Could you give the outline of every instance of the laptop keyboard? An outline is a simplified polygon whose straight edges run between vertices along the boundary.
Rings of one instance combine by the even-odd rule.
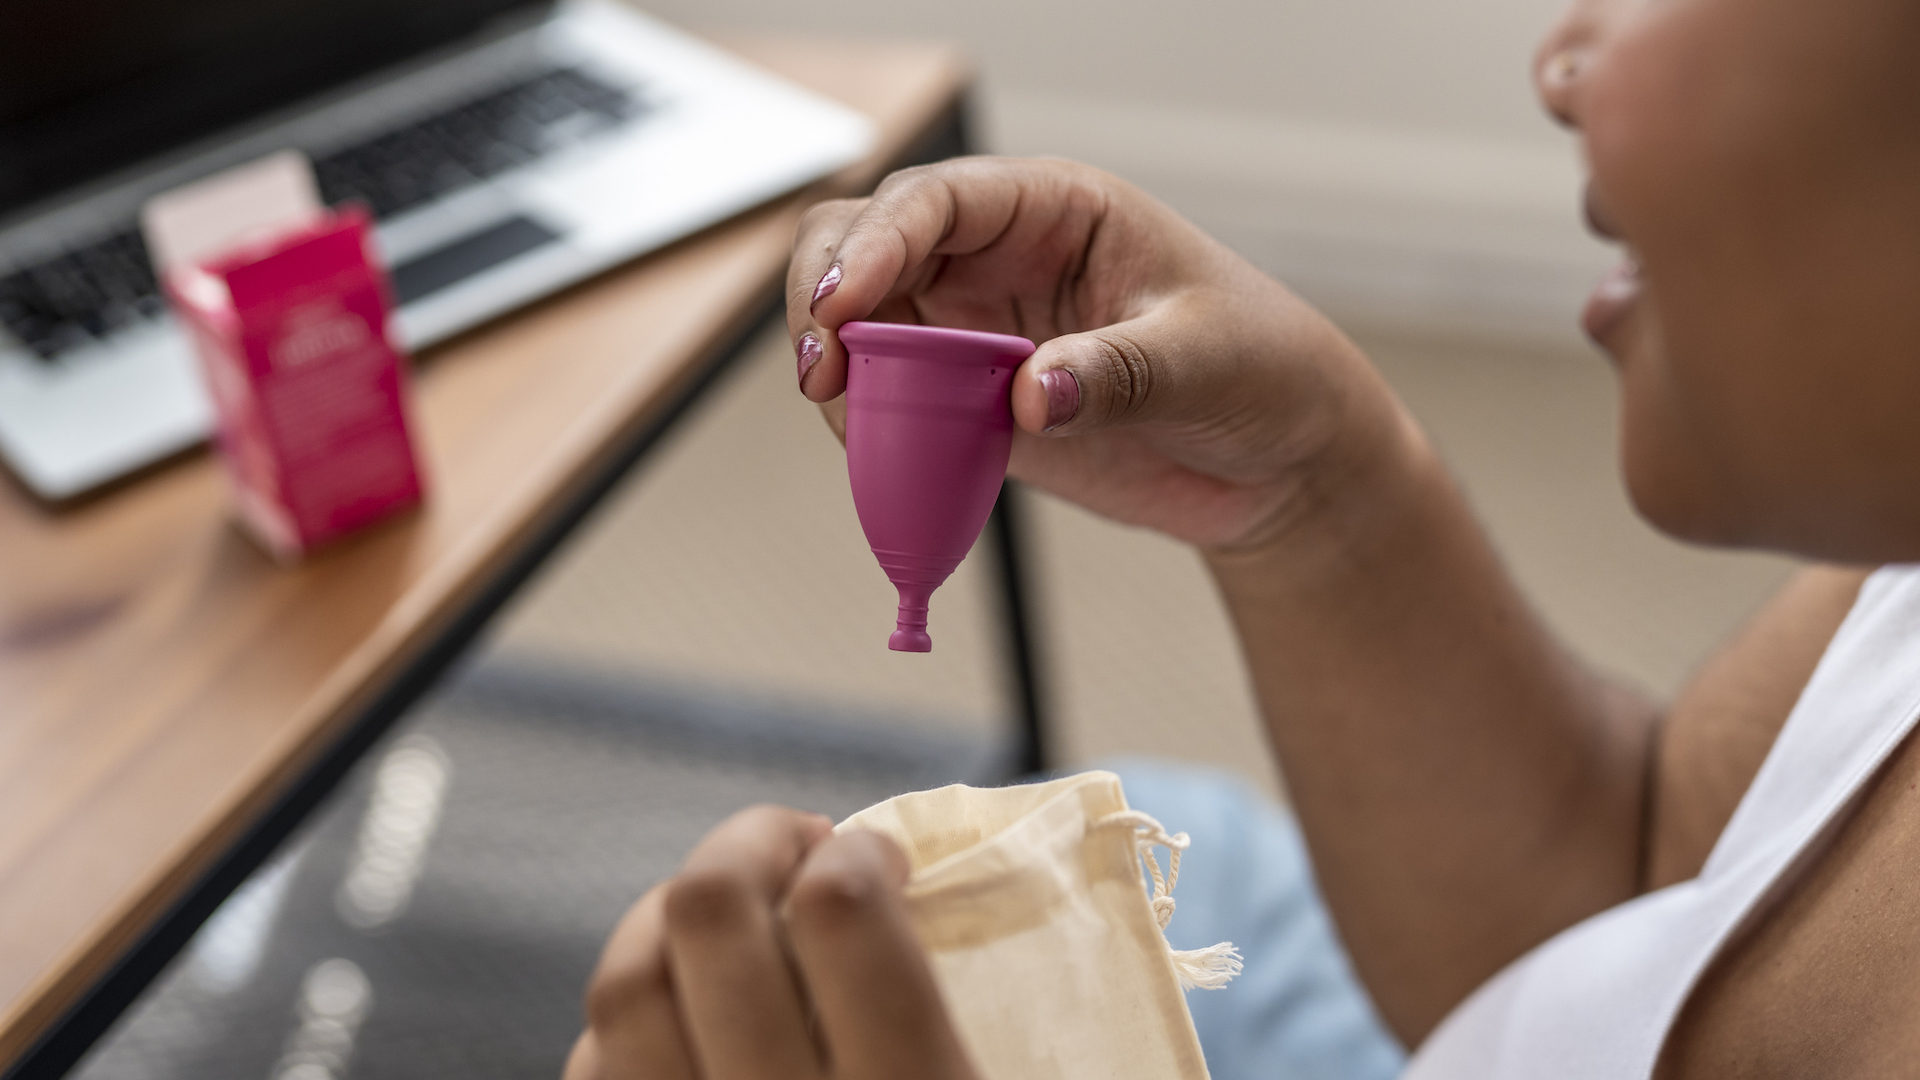
[[[376,217],[388,217],[530,161],[557,147],[623,122],[634,114],[638,103],[624,91],[594,80],[576,69],[559,69],[490,93],[468,103],[316,160],[314,166],[323,198],[330,204],[351,200],[368,202]]]
[[[322,198],[329,206],[350,200],[367,203],[377,218],[390,217],[529,162],[560,147],[633,119],[645,108],[633,95],[572,68],[560,68],[493,90],[480,97],[314,160],[314,167]],[[42,360],[51,361],[71,349],[159,315],[165,308],[138,225],[130,223],[116,233],[0,277],[0,323]]]

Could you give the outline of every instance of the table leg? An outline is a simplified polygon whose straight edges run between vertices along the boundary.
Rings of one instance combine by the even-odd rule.
[[[1016,724],[1009,764],[1012,776],[1032,775],[1051,766],[1053,748],[1047,723],[1033,604],[1029,539],[1026,533],[1022,489],[1015,481],[1005,482],[986,530],[995,554],[994,579],[1004,644],[1003,654]],[[975,152],[969,98],[961,97],[934,135],[910,156],[904,164],[926,163]]]
[[[995,555],[994,568],[1010,683],[1018,724],[1010,763],[1016,777],[1045,771],[1051,763],[1051,744],[1045,712],[1031,594],[1030,566],[1022,488],[1016,481],[1005,481],[987,527]]]

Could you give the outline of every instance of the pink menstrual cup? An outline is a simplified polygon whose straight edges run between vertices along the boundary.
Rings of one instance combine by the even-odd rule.
[[[1009,390],[1016,367],[1035,351],[1034,343],[1016,336],[906,324],[851,322],[839,328],[839,339],[848,351],[846,446],[853,499],[870,547],[899,593],[897,627],[888,642],[893,651],[931,651],[926,618],[931,594],[961,562],[985,525],[1005,476],[1013,432]]]

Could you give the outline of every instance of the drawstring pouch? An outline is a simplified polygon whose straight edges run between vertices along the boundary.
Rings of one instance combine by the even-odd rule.
[[[1182,990],[1222,988],[1242,967],[1231,942],[1186,952],[1172,949],[1163,934],[1175,911],[1174,891],[1188,835],[1167,833],[1157,820],[1127,806],[1118,776],[1095,771],[1041,783],[986,789],[958,785],[896,797],[849,817],[838,829],[869,829],[890,836],[907,853],[912,870],[906,889],[908,909],[963,1042],[984,1080],[1204,1080],[1208,1075]],[[1155,851],[1160,847],[1168,852],[1164,873]]]

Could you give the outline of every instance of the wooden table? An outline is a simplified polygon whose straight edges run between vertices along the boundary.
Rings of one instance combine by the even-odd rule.
[[[868,190],[890,165],[925,155],[930,142],[956,129],[970,72],[958,55],[941,47],[788,40],[730,43],[766,67],[863,110],[880,122],[880,149],[841,175],[430,351],[417,376],[415,418],[432,495],[422,512],[341,545],[295,570],[276,567],[230,525],[218,463],[204,453],[78,508],[53,512],[0,485],[0,1063],[15,1075],[64,1069],[437,673],[689,396],[705,371],[779,300],[790,238],[803,207],[823,196]]]

